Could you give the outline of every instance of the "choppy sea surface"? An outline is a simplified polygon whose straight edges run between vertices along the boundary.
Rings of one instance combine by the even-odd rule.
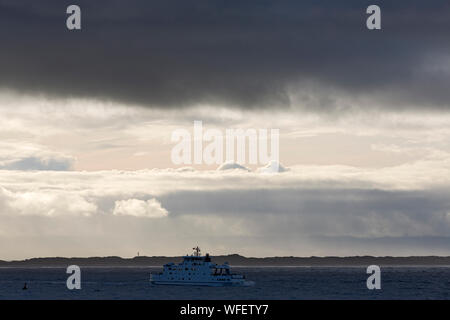
[[[68,290],[66,286],[67,275],[65,268],[0,268],[0,299],[446,299],[450,299],[450,267],[381,267],[381,290],[368,290],[366,284],[368,275],[364,267],[234,267],[232,272],[244,274],[250,283],[243,287],[220,287],[162,286],[150,284],[149,279],[150,272],[158,272],[162,268],[146,267],[83,267],[81,271],[81,290]],[[22,290],[26,281],[28,290]]]

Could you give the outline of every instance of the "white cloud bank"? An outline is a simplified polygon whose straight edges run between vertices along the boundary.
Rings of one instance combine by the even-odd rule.
[[[78,193],[65,191],[63,188],[56,188],[52,191],[37,190],[33,188],[29,190],[13,191],[0,187],[0,202],[1,214],[6,215],[10,214],[22,216],[42,216],[46,217],[67,216],[80,215],[89,216],[97,212],[97,206],[82,195]]]
[[[130,171],[115,170],[91,172],[65,171],[35,171],[31,172],[0,170],[0,248],[3,258],[22,258],[38,255],[134,255],[138,250],[147,254],[184,254],[186,244],[200,244],[216,254],[235,252],[250,255],[319,255],[392,254],[396,255],[419,254],[450,254],[450,203],[448,199],[450,188],[450,176],[443,173],[450,167],[445,159],[434,159],[433,163],[418,163],[394,168],[376,169],[364,169],[336,166],[297,166],[281,174],[265,174],[240,170],[222,171],[179,171],[175,169]],[[14,248],[5,245],[14,242]]]
[[[152,218],[159,218],[168,216],[168,211],[162,207],[160,202],[153,198],[146,201],[141,200],[137,199],[132,199],[116,201],[114,209],[112,214],[119,216],[130,216]]]

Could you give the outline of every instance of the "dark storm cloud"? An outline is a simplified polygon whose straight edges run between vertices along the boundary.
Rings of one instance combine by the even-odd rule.
[[[158,197],[163,207],[169,211],[172,217],[187,214],[205,216],[232,217],[232,219],[246,219],[245,225],[252,229],[257,229],[264,234],[290,234],[295,231],[309,235],[332,236],[358,236],[362,237],[423,235],[432,236],[447,236],[450,231],[449,217],[450,205],[447,189],[433,190],[406,191],[366,189],[315,189],[290,188],[286,189],[227,190],[213,191],[179,191]]]
[[[293,104],[287,88],[299,93],[300,104],[327,111],[337,107],[334,95],[349,97],[367,96],[384,104],[386,108],[423,107],[447,109],[450,96],[448,88],[450,77],[450,6],[448,1],[376,1],[382,7],[382,31],[370,31],[365,28],[366,8],[374,1],[236,1],[232,0],[108,1],[0,1],[0,86],[31,93],[42,93],[52,96],[75,96],[108,99],[148,106],[178,107],[201,103],[221,103],[247,108]],[[82,31],[68,31],[65,26],[66,7],[70,4],[79,4],[82,10]],[[313,91],[301,92],[305,88],[313,88]]]

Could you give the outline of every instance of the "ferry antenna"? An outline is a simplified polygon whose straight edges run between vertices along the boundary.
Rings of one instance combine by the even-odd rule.
[[[201,252],[200,248],[198,246],[193,248],[194,252],[195,257],[196,256],[200,256],[200,252]]]

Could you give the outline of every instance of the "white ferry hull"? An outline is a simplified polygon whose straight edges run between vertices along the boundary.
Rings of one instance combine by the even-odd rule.
[[[201,281],[197,282],[193,281],[186,282],[188,281],[151,281],[152,284],[157,285],[168,285],[189,286],[199,286],[220,287],[237,286],[241,286],[245,283],[241,282],[214,282],[216,281],[206,282]]]

